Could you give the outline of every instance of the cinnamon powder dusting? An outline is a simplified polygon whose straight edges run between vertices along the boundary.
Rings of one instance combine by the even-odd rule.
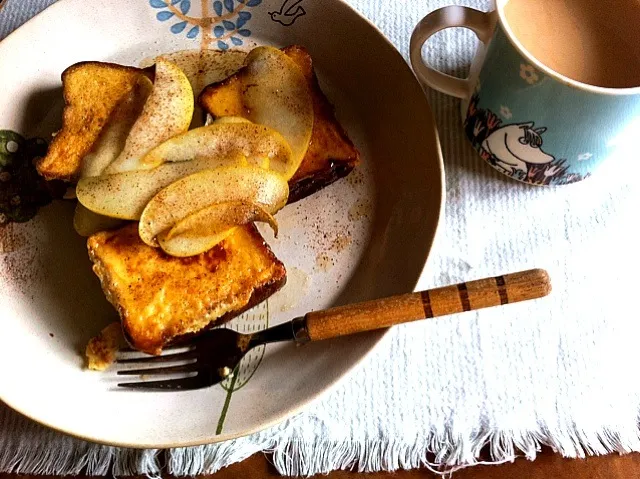
[[[369,218],[372,212],[372,206],[370,200],[366,198],[361,198],[351,206],[348,212],[348,216],[350,221],[358,221],[364,219]]]
[[[328,272],[335,264],[335,257],[330,256],[327,252],[319,252],[316,257],[316,265],[317,269],[323,272]]]
[[[0,254],[14,252],[26,245],[26,237],[24,233],[20,231],[17,225],[13,223],[7,223],[9,224],[0,225]]]
[[[3,289],[7,286],[25,295],[32,294],[32,289],[30,286],[39,272],[39,262],[38,247],[30,243],[23,224],[10,223],[5,225],[0,226],[0,288]]]

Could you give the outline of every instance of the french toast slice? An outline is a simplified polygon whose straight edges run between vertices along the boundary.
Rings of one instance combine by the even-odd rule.
[[[119,313],[124,334],[132,347],[150,354],[159,354],[165,346],[187,339],[211,327],[220,325],[263,301],[280,289],[286,282],[286,267],[277,259],[253,225],[236,229],[232,235],[211,250],[191,258],[172,257],[143,243],[139,236],[137,224],[131,224],[117,230],[97,233],[88,239],[89,255],[107,298]],[[290,180],[290,203],[310,195],[350,173],[360,160],[360,154],[336,118],[332,106],[321,90],[308,52],[298,45],[282,49],[294,60],[308,80],[314,108],[314,124],[309,148],[297,172]],[[198,98],[203,109],[214,116],[244,116],[236,73],[222,82],[208,86]]]
[[[151,354],[160,354],[162,348],[231,319],[266,299],[281,288],[286,282],[286,267],[277,259],[254,225],[236,228],[232,234],[209,251],[193,257],[181,258],[169,256],[160,249],[148,246],[139,237],[137,222],[116,230],[96,233],[88,239],[88,249],[94,272],[99,278],[106,297],[119,312],[125,337],[133,348]]]
[[[47,154],[37,162],[36,167],[40,175],[49,180],[62,180],[72,182],[76,181],[80,174],[83,159],[90,151],[99,138],[101,132],[116,108],[136,87],[142,76],[152,77],[152,72],[132,67],[102,62],[80,62],[69,67],[62,73],[63,93],[65,104],[62,128],[51,142]]]
[[[314,109],[314,123],[309,147],[297,171],[290,181],[289,203],[297,201],[318,191],[343,177],[347,176],[360,161],[360,153],[337,120],[333,107],[321,89],[313,66],[312,59],[307,50],[303,46],[293,45],[281,49],[298,65],[308,82]],[[237,116],[246,117],[246,109],[242,102],[242,83],[239,77],[244,73],[242,69],[223,81],[209,85],[201,93],[198,100],[201,107],[215,118],[226,116]]]

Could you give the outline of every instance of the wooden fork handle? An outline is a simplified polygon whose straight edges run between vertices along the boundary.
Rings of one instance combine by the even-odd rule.
[[[322,340],[367,331],[385,328],[407,322],[496,306],[544,297],[550,293],[551,287],[548,273],[540,268],[520,272],[461,283],[460,284],[354,304],[309,313],[305,316],[307,332],[310,340]]]

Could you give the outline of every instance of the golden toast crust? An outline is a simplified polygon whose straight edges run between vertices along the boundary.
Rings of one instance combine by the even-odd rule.
[[[48,180],[55,179],[69,181],[76,181],[79,175],[83,159],[97,141],[102,130],[119,102],[135,88],[141,76],[150,76],[151,73],[137,68],[102,62],[81,62],[71,66],[62,73],[63,93],[65,104],[62,127],[51,143],[47,155],[39,160],[36,166],[39,173]]]
[[[210,250],[197,256],[186,258],[171,257],[159,249],[148,246],[140,240],[136,223],[114,231],[97,233],[88,239],[89,255],[107,298],[119,312],[126,338],[133,348],[152,354],[159,354],[164,346],[178,341],[181,337],[198,332],[229,319],[261,301],[282,287],[286,280],[286,268],[275,256],[253,225],[237,228],[232,235]]]

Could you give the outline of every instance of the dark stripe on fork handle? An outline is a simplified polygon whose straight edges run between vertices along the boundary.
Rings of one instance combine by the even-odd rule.
[[[503,275],[495,277],[496,283],[501,305],[504,305],[509,303],[508,293],[507,292],[505,279]]]
[[[466,283],[461,283],[457,285],[457,286],[463,311],[466,312],[471,310],[467,286]]]
[[[424,291],[419,294],[421,294],[422,304],[424,309],[425,317],[426,318],[432,318],[434,317],[431,305],[431,300],[429,295],[429,291]]]

